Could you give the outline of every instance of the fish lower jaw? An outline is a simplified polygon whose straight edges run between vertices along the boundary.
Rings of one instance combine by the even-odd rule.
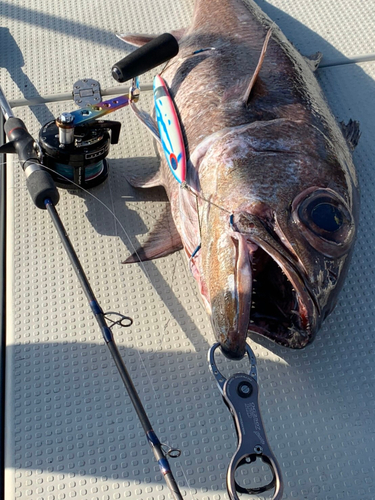
[[[314,335],[310,320],[307,318],[313,314],[307,315],[307,308],[298,300],[300,307],[284,311],[279,317],[268,316],[257,311],[256,307],[252,309],[253,313],[248,326],[248,332],[258,334],[267,338],[281,345],[294,349],[301,349],[307,346],[313,340]]]
[[[306,332],[290,327],[289,326],[287,334],[281,335],[264,327],[258,326],[260,325],[250,324],[248,332],[250,334],[254,333],[265,337],[282,346],[294,349],[301,349],[305,347],[310,343],[312,339],[312,335],[307,331]]]
[[[218,340],[221,346],[222,353],[229,359],[236,360],[242,359],[244,357],[246,350],[246,344],[247,332],[242,332],[242,336],[237,330],[233,332],[226,332],[226,334],[222,336],[219,336]]]

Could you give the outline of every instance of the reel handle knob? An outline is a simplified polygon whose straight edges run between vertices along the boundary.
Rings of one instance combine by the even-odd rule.
[[[140,75],[150,70],[172,58],[179,52],[179,46],[175,37],[168,33],[164,33],[131,53],[127,56],[115,64],[112,68],[112,75],[114,79],[121,83]]]

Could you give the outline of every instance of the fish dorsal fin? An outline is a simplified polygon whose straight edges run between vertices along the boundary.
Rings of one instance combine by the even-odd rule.
[[[245,105],[248,103],[252,89],[258,76],[262,66],[265,56],[269,40],[272,34],[272,29],[270,28],[267,33],[264,41],[263,45],[258,62],[258,63],[252,76],[243,98],[243,101]]]
[[[160,35],[152,35],[136,33],[116,33],[116,36],[121,40],[129,44],[137,47],[141,47],[149,42],[155,38]],[[178,41],[182,38],[187,30],[185,28],[177,30],[174,30],[170,32]]]
[[[320,51],[316,52],[316,53],[309,56],[304,56],[304,58],[311,70],[314,72],[317,70],[322,59],[323,55]]]
[[[122,263],[126,264],[150,260],[163,257],[183,248],[182,242],[172,217],[171,211],[169,206],[167,206],[163,213],[162,217],[156,224],[153,230],[149,234],[147,240],[143,246],[138,248],[138,249]]]
[[[351,150],[354,150],[355,148],[358,144],[361,133],[360,134],[360,129],[359,122],[354,120],[350,119],[348,123],[344,123],[343,121],[340,122],[340,126],[343,134]]]

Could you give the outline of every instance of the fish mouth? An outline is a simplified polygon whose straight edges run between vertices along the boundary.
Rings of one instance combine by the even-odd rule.
[[[320,307],[307,277],[307,273],[292,248],[286,245],[286,238],[281,235],[274,220],[272,225],[261,220],[256,216],[244,213],[235,215],[232,229],[240,245],[246,245],[248,251],[252,282],[251,293],[242,299],[247,301],[247,308],[251,302],[248,327],[248,331],[264,336],[279,344],[296,349],[302,348],[312,341],[317,330],[320,316]],[[233,344],[229,337],[222,347],[229,355],[233,348]],[[240,352],[244,346],[240,345],[235,351]],[[241,294],[239,289],[239,300],[241,300]]]
[[[310,295],[302,290],[300,277],[295,269],[287,269],[285,262],[281,265],[269,254],[259,247],[252,256],[253,280],[253,287],[251,301],[250,321],[248,327],[248,331],[265,336],[278,343],[291,348],[303,348],[313,339],[314,310],[311,306],[312,301]],[[261,260],[262,266],[258,269],[258,264]]]

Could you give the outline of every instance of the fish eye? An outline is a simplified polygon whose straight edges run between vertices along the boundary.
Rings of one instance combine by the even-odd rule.
[[[307,209],[307,214],[313,225],[325,232],[333,233],[339,230],[343,225],[345,216],[341,209],[331,202],[318,200],[317,202],[311,204]]]
[[[345,253],[349,246],[355,232],[353,219],[349,210],[346,205],[345,201],[335,193],[328,189],[316,189],[301,200],[301,195],[293,202],[293,208],[292,215],[293,219],[299,226],[303,235],[314,248],[327,256],[336,257]]]

